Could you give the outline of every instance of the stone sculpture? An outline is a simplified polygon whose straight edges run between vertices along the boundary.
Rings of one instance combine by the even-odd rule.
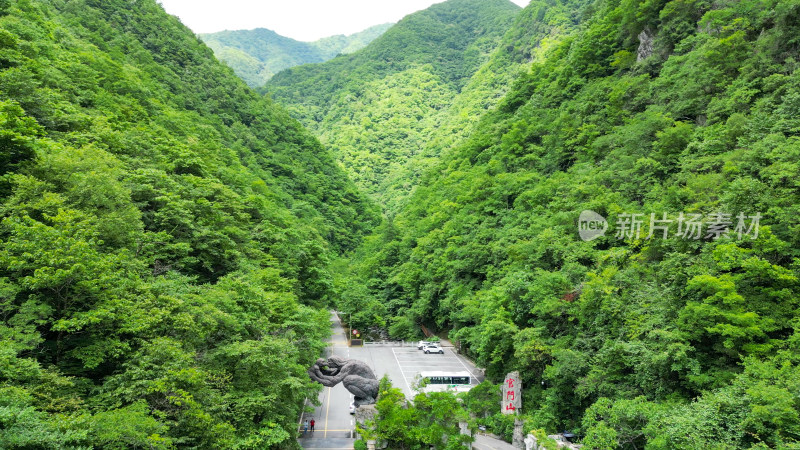
[[[379,382],[367,364],[359,360],[347,359],[336,356],[331,356],[327,360],[319,358],[313,366],[307,370],[311,379],[322,384],[327,387],[333,387],[341,382],[347,390],[353,394],[355,406],[374,404],[379,391]]]

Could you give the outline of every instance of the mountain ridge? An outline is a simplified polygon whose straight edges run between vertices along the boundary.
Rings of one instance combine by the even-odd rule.
[[[0,448],[298,449],[298,418],[324,390],[306,372],[326,349],[332,306],[348,327],[382,339],[415,341],[429,330],[451,341],[460,354],[473,359],[487,380],[464,393],[420,392],[411,401],[387,379],[380,381],[376,418],[359,425],[360,434],[388,448],[460,448],[470,440],[462,424],[511,439],[518,423],[546,448],[558,446],[546,436],[565,429],[587,449],[655,450],[800,448],[800,7],[798,0],[535,0],[519,12],[502,0],[451,0],[412,15],[361,51],[280,72],[261,97],[155,0],[0,0]],[[519,373],[523,402],[512,416],[501,404],[521,392],[500,388],[509,372]]]
[[[440,112],[447,109],[472,76],[489,58],[521,9],[509,0],[450,0],[407,16],[365,48],[353,54],[338,57],[324,63],[296,67],[277,74],[262,90],[287,107],[293,115],[318,136],[334,152],[349,175],[360,187],[384,204],[389,198],[388,189],[398,193],[409,191],[415,169],[405,167],[423,152],[441,120]]]
[[[262,28],[247,30],[226,30],[214,33],[204,33],[198,35],[214,52],[216,57],[228,65],[252,87],[261,87],[276,73],[287,68],[310,63],[317,63],[329,60],[339,54],[351,53],[362,48],[385,32],[393,24],[387,23],[373,26],[359,32],[348,35],[339,34],[308,42],[296,40],[279,34],[273,30]]]

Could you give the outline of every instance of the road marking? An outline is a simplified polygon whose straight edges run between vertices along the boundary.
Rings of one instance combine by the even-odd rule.
[[[407,357],[404,356],[400,359],[408,360],[412,360],[425,361],[455,359],[457,359],[453,357],[449,357],[442,354],[426,354],[423,356],[419,356],[413,355],[415,356]]]
[[[315,430],[318,431],[323,431],[340,432],[348,432],[351,430],[347,429],[333,429],[327,430],[328,429],[324,430]]]
[[[458,359],[458,355],[455,355],[457,360],[461,363],[461,364],[471,375],[471,377],[474,377],[477,384],[478,378],[463,362],[459,357]]]
[[[423,359],[400,358],[402,362],[417,363],[426,363],[430,364],[432,363],[437,364],[443,362],[453,362],[457,358],[450,358],[440,356],[434,357]]]
[[[399,368],[401,372],[401,374],[407,387],[409,393],[413,392],[410,390],[410,386],[407,379],[406,378],[403,370],[403,366],[401,365],[399,360],[393,348],[392,347],[392,352],[395,358]]]
[[[453,365],[457,366],[459,365],[454,362],[444,361],[433,364],[429,363],[425,364],[404,364],[405,366],[412,367],[428,367],[432,366],[439,367],[443,365]]]
[[[415,365],[437,365],[444,364],[457,364],[455,360],[451,359],[446,359],[441,359],[433,360],[406,360],[400,359],[399,361],[403,363]]]
[[[416,361],[414,360],[410,361],[406,361],[400,360],[400,362],[408,365],[421,366],[430,366],[451,365],[459,365],[459,363],[453,360],[429,361]]]
[[[328,403],[326,410],[325,424],[325,428],[324,437],[327,437],[327,432],[329,413],[331,392],[332,388],[330,386],[328,389],[327,399]]]
[[[403,364],[403,369],[411,371],[415,370],[424,371],[461,371],[462,367],[457,364]]]

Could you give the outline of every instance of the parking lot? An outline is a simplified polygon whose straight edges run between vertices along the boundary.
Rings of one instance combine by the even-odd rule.
[[[414,379],[418,373],[426,371],[466,371],[471,374],[472,384],[477,384],[484,380],[482,376],[470,362],[455,353],[453,347],[444,347],[444,354],[426,354],[414,347],[403,347],[377,344],[349,348],[349,357],[365,361],[373,370],[378,378],[387,375],[392,382],[393,386],[401,389],[409,399],[416,395],[412,390]]]
[[[476,384],[484,380],[480,372],[471,363],[455,353],[451,346],[443,346],[444,354],[427,354],[408,343],[404,346],[390,343],[377,343],[360,347],[348,347],[345,334],[337,317],[334,314],[331,318],[333,333],[325,356],[335,355],[364,361],[371,367],[378,379],[387,374],[394,387],[400,388],[410,400],[415,394],[411,388],[417,373],[425,371],[468,371],[471,375],[471,383]],[[341,449],[352,448],[352,432],[354,428],[354,419],[349,413],[349,405],[354,397],[340,384],[332,388],[324,388],[319,397],[320,405],[313,408],[313,412],[305,413],[297,423],[301,433],[303,420],[316,420],[315,432],[302,433],[299,443],[305,448],[322,449]]]
[[[396,360],[397,365],[402,378],[402,386],[399,380],[392,380],[396,387],[404,388],[404,392],[409,395],[416,375],[421,372],[426,371],[466,371],[472,373],[466,363],[461,360],[454,352],[452,348],[444,348],[444,354],[426,354],[421,350],[414,348],[403,347],[401,348],[390,348]],[[477,384],[477,379],[473,379],[471,384]]]

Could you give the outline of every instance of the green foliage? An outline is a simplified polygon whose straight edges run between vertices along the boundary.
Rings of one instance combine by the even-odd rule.
[[[613,401],[607,398],[601,398],[588,409],[583,419],[583,425],[586,430],[586,438],[583,443],[591,448],[610,448],[631,447],[635,448],[642,447],[646,442],[643,430],[652,414],[653,405],[649,404],[644,397],[638,397],[634,399],[624,399]]]
[[[375,26],[349,36],[339,35],[323,38],[313,42],[302,42],[279,35],[273,31],[261,28],[252,30],[225,31],[200,35],[201,39],[214,51],[216,57],[227,64],[251,87],[261,87],[275,74],[285,69],[300,65],[327,61],[340,54],[352,53],[366,46],[394,25],[389,23]]]
[[[798,386],[797,332],[788,339],[788,345],[772,357],[762,361],[752,358],[745,361],[743,373],[738,375],[729,385],[706,393],[694,402],[664,409],[653,415],[645,431],[653,448],[659,449],[674,448],[695,448],[699,446],[710,448],[795,448],[800,437],[797,402],[789,393]]]
[[[498,412],[501,399],[500,387],[488,381],[484,381],[467,392],[464,398],[464,404],[468,411],[478,417],[487,417]]]
[[[469,422],[467,411],[462,408],[459,401],[453,393],[443,392],[416,395],[412,402],[407,401],[400,390],[394,387],[385,375],[381,381],[376,406],[378,413],[375,423],[367,423],[366,428],[358,429],[361,434],[388,444],[390,448],[418,448],[457,449],[472,441],[471,437],[460,435],[459,422]]]
[[[521,62],[508,56],[503,37],[519,8],[508,0],[449,0],[408,16],[365,48],[350,55],[341,56],[322,64],[307,65],[287,70],[273,77],[264,89],[274,99],[287,105],[291,112],[332,150],[357,185],[393,212],[406,198],[425,170],[436,160],[447,144],[455,141],[485,108],[495,103]]]
[[[578,25],[533,46],[523,37],[517,47],[530,51],[531,68],[519,76],[495,109],[488,110],[456,145],[438,154],[410,186],[411,193],[390,206],[390,221],[354,253],[340,284],[362,284],[357,303],[379,305],[380,320],[400,338],[421,324],[444,331],[497,382],[509,371],[519,370],[524,380],[527,423],[550,432],[573,429],[589,448],[793,448],[800,445],[795,418],[800,409],[792,390],[796,382],[796,326],[800,295],[800,243],[797,222],[800,200],[797,111],[798,84],[795,7],[793,2],[754,0],[713,4],[707,2],[605,1],[570,10],[529,5],[507,36],[520,36],[553,13]],[[643,213],[646,231],[650,213],[676,218],[680,212],[701,214],[730,213],[735,227],[738,214],[762,214],[757,240],[736,235],[681,239],[673,222],[669,237],[616,239],[614,226],[621,213]],[[579,238],[576,224],[582,210],[594,210],[608,219],[612,228],[605,236],[586,243]],[[638,59],[639,38],[652,37],[652,52]],[[483,415],[500,434],[508,431],[503,419]],[[352,298],[343,296],[341,309],[351,308]]]
[[[294,446],[294,427],[305,398],[315,398],[318,390],[304,371],[321,352],[329,329],[327,307],[335,294],[329,259],[356,246],[378,219],[376,211],[337,167],[331,155],[282,109],[249,89],[155,1],[0,1],[0,240],[0,448],[277,448]]]
[[[11,102],[1,102],[0,107],[0,125],[2,129],[0,133],[0,147],[4,150],[0,157],[0,176],[16,169],[24,162],[35,158],[34,138],[41,133],[41,127],[31,118],[26,116],[18,104]]]
[[[92,440],[104,448],[117,449],[124,449],[133,447],[172,448],[172,439],[161,437],[161,434],[167,431],[167,427],[160,423],[149,414],[147,404],[142,400],[130,406],[116,410],[99,412],[92,419]]]
[[[577,431],[588,448],[795,448],[800,446],[800,342],[796,315],[800,304],[800,160],[798,8],[793,0],[533,2],[521,13],[507,1],[452,0],[410,16],[359,52],[281,73],[266,89],[330,144],[339,162],[281,108],[251,91],[154,0],[62,1],[0,0],[0,337],[0,442],[7,448],[290,448],[303,399],[319,392],[304,371],[322,350],[329,318],[323,308],[335,300],[356,328],[383,327],[395,338],[419,338],[421,324],[443,331],[496,382],[513,369],[523,374],[526,428]],[[498,388],[488,383],[459,399],[447,394],[420,394],[410,403],[384,379],[378,404],[379,419],[362,432],[398,447],[460,447],[457,423],[471,418],[509,439],[514,419],[491,411]],[[606,236],[584,243],[575,229],[579,214],[590,208],[614,222],[624,213],[762,214],[757,240],[729,234],[715,239],[659,238]],[[377,209],[347,180],[346,171],[382,202],[388,217],[379,226]],[[652,39],[652,51],[640,53],[640,39]]]

